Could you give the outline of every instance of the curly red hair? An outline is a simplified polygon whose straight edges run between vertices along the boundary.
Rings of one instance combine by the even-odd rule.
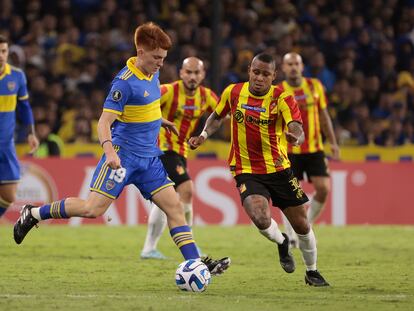
[[[140,26],[135,30],[134,40],[136,48],[140,47],[144,47],[146,49],[151,51],[160,48],[164,50],[168,50],[171,48],[172,44],[170,37],[156,24],[152,22],[148,22]]]

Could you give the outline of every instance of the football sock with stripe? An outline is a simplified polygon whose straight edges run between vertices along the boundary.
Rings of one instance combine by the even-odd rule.
[[[195,242],[193,238],[191,230],[189,226],[185,225],[186,226],[181,226],[170,229],[170,234],[172,238],[175,243],[179,248],[183,256],[187,260],[192,259],[196,259],[200,258],[197,249]]]
[[[62,200],[53,202],[49,204],[44,205],[38,208],[32,208],[31,212],[33,217],[34,217],[39,220],[44,220],[52,218],[55,219],[70,218],[66,215],[65,206],[65,199]]]

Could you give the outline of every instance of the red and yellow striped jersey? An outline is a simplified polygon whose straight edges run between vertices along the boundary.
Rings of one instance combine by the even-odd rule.
[[[312,153],[323,150],[323,144],[319,116],[320,111],[327,108],[327,101],[323,85],[318,79],[310,78],[303,78],[300,86],[296,87],[291,86],[285,81],[278,85],[283,89],[293,93],[298,104],[301,114],[303,122],[303,128],[305,135],[305,140],[303,144],[299,146],[288,146],[288,152],[296,154]]]
[[[188,146],[187,141],[192,133],[196,128],[201,117],[206,111],[213,111],[217,104],[218,98],[214,92],[208,88],[201,86],[198,87],[194,96],[187,96],[184,89],[183,81],[179,80],[169,84],[165,84],[161,85],[161,108],[163,118],[175,123],[179,132],[178,136],[172,133],[167,132],[164,128],[160,128],[159,143],[160,149],[164,151],[171,150],[185,157],[188,157]]]
[[[301,123],[301,116],[295,100],[293,94],[283,91],[281,87],[275,86],[271,86],[267,94],[263,96],[255,96],[249,92],[249,82],[230,85],[224,90],[219,103],[214,111],[223,118],[229,112],[231,116],[231,148],[228,159],[231,170],[234,175],[238,175],[243,173],[264,174],[273,173],[290,167],[290,163],[287,156],[287,142],[284,133],[287,129],[287,124],[292,121],[297,121]]]

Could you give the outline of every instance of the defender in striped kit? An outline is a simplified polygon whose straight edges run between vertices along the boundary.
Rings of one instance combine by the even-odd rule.
[[[290,169],[290,162],[287,155],[287,143],[300,145],[304,139],[300,112],[292,93],[284,92],[282,88],[271,85],[276,76],[276,67],[273,56],[263,53],[254,57],[248,69],[249,77],[249,82],[233,84],[225,89],[215,110],[207,120],[203,132],[199,136],[190,138],[189,142],[192,148],[196,148],[204,142],[206,138],[219,128],[222,119],[230,112],[231,118],[231,148],[229,158],[229,163],[231,171],[235,177],[244,209],[261,233],[275,245],[279,253],[279,261],[283,269],[289,274],[295,271],[295,263],[293,257],[289,250],[289,238],[279,230],[277,223],[271,216],[269,205],[270,198],[273,205],[279,207],[292,224],[299,237],[299,246],[306,266],[305,283],[315,286],[325,286],[329,285],[318,271],[316,265],[317,258],[316,239],[307,219],[304,204],[308,199]]]
[[[312,198],[307,213],[308,219],[312,225],[322,211],[325,205],[330,189],[330,180],[326,157],[325,156],[322,136],[322,132],[329,142],[332,154],[332,159],[336,160],[339,159],[339,150],[331,120],[327,109],[328,103],[322,83],[317,78],[306,78],[302,76],[304,67],[301,56],[296,53],[288,53],[283,58],[282,69],[285,75],[285,81],[279,84],[282,89],[293,93],[299,107],[301,113],[305,135],[305,140],[303,144],[299,146],[288,145],[288,155],[291,162],[293,173],[299,180],[303,180],[305,173],[308,181],[312,183],[315,189],[315,193]],[[284,221],[291,244],[291,247],[298,247],[298,241],[296,236],[292,227],[284,216]]]

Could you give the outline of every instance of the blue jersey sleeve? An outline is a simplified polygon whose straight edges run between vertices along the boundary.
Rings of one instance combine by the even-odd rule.
[[[112,84],[111,89],[104,103],[104,111],[112,112],[118,114],[122,114],[124,107],[128,101],[131,96],[131,89],[129,85],[125,80],[115,79]]]
[[[24,100],[28,99],[27,81],[25,74],[21,71],[18,91],[17,94],[18,100]]]

